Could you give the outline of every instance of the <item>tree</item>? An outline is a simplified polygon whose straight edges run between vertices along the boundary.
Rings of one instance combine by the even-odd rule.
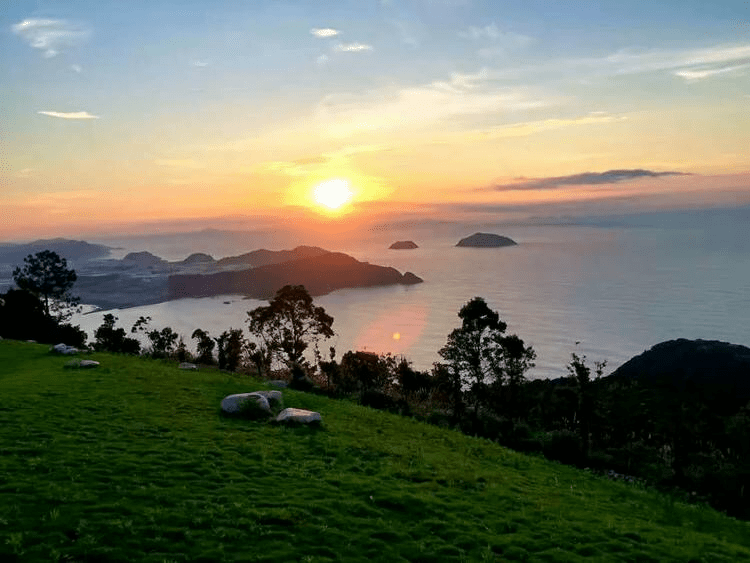
[[[262,346],[289,368],[296,364],[303,364],[303,356],[310,343],[317,344],[320,338],[329,338],[333,336],[332,324],[334,319],[325,312],[324,308],[314,306],[312,298],[303,285],[287,285],[278,290],[274,298],[270,301],[268,306],[262,306],[248,312],[249,332],[260,340]]]
[[[507,324],[500,319],[499,314],[491,309],[482,297],[475,297],[463,306],[458,314],[462,322],[461,327],[455,329],[449,334],[447,344],[438,352],[446,361],[452,384],[451,385],[454,404],[454,416],[459,416],[455,411],[461,409],[461,401],[462,389],[467,388],[473,400],[475,416],[491,385],[502,386],[505,382],[506,378],[514,384],[521,383],[526,370],[533,366],[534,352],[532,348],[524,345],[522,340],[515,335],[504,336]]]
[[[586,363],[586,356],[572,353],[570,363],[566,366],[570,377],[576,384],[578,393],[578,426],[581,442],[582,457],[585,461],[589,454],[590,446],[591,425],[596,405],[596,401],[591,383],[591,369]],[[606,366],[606,361],[594,363],[596,379],[600,379]]]
[[[219,369],[225,369],[231,371],[236,371],[238,367],[242,367],[245,341],[241,329],[232,329],[231,327],[229,331],[225,331],[215,340],[217,344],[218,354],[218,363]]]
[[[205,364],[214,364],[213,352],[215,345],[214,340],[209,336],[208,332],[198,328],[192,334],[191,338],[199,340],[196,347],[197,355],[196,361]]]
[[[127,338],[124,328],[114,328],[117,318],[113,314],[109,313],[104,315],[102,325],[95,330],[94,335],[95,339],[94,348],[99,351],[104,351],[129,354],[138,354],[140,350],[140,344],[138,340],[133,338]]]
[[[63,308],[79,303],[77,299],[71,296],[69,292],[77,278],[75,271],[67,268],[67,260],[49,249],[24,257],[24,268],[16,267],[13,272],[13,278],[16,284],[20,289],[28,291],[40,299],[43,304],[45,317],[52,319],[51,310],[60,304]],[[59,322],[66,320],[67,315],[60,311],[55,319]]]

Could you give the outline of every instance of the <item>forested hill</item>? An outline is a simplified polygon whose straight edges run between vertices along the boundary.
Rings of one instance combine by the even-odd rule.
[[[240,294],[255,298],[268,298],[283,285],[304,285],[311,295],[323,295],[338,289],[356,287],[365,287],[398,284],[413,284],[423,282],[420,278],[409,272],[402,274],[393,268],[369,264],[342,253],[331,252],[312,257],[238,271],[233,271],[202,275],[170,275],[168,294],[170,299],[189,297],[203,297],[224,294]]]

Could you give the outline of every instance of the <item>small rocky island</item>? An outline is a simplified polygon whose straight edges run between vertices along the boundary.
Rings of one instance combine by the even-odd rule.
[[[495,234],[478,232],[468,237],[462,239],[455,245],[458,247],[477,247],[481,248],[490,247],[501,247],[518,245],[517,243],[510,238]]]
[[[402,250],[408,250],[415,249],[419,248],[417,244],[410,240],[406,241],[397,241],[390,245],[389,249]]]

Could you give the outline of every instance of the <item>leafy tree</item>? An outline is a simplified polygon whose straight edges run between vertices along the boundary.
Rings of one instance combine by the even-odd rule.
[[[243,354],[245,341],[241,329],[231,329],[228,331],[224,331],[216,340],[218,351],[218,364],[220,369],[226,369],[230,371],[236,371],[243,363]]]
[[[324,308],[314,306],[312,298],[304,286],[287,285],[278,290],[274,298],[270,301],[268,306],[262,306],[248,312],[249,332],[260,340],[262,346],[291,369],[294,364],[303,364],[303,355],[310,343],[316,344],[320,338],[331,338],[334,334],[332,328],[333,318],[326,313]]]
[[[197,348],[197,356],[196,361],[205,364],[214,364],[213,351],[215,346],[215,342],[209,335],[207,332],[199,328],[192,333],[191,339],[198,339]]]
[[[157,358],[161,358],[170,357],[175,350],[179,335],[170,327],[166,327],[159,330],[148,330],[148,325],[151,320],[151,316],[140,316],[131,329],[131,333],[142,332],[147,336],[151,344],[151,355]]]
[[[67,267],[67,260],[49,249],[24,257],[24,268],[16,267],[13,272],[13,278],[16,284],[20,289],[28,291],[39,298],[43,305],[44,314],[48,318],[53,318],[51,310],[59,309],[56,316],[58,322],[65,320],[70,316],[62,311],[67,307],[77,304],[78,300],[70,295],[70,291],[77,278],[75,271]]]
[[[127,337],[124,328],[115,328],[115,324],[118,319],[113,314],[109,313],[104,315],[102,325],[95,330],[94,335],[95,339],[94,348],[98,351],[106,351],[118,353],[137,354],[140,352],[140,344],[137,339]]]
[[[582,456],[584,460],[589,456],[590,446],[591,427],[596,403],[591,377],[591,369],[586,363],[586,356],[572,353],[570,363],[566,366],[570,377],[576,384],[578,393],[578,426],[581,443]],[[606,366],[606,361],[594,363],[596,379],[601,377]]]
[[[522,340],[515,335],[505,336],[506,323],[501,320],[498,313],[491,310],[482,297],[475,297],[461,308],[458,315],[462,322],[461,327],[455,329],[449,334],[447,343],[438,353],[446,361],[451,380],[451,391],[454,402],[454,416],[459,416],[455,411],[462,408],[460,403],[463,388],[468,388],[476,415],[481,404],[488,395],[489,383],[501,387],[507,380],[518,385],[523,379],[526,370],[533,366],[535,355],[533,349],[524,345]]]
[[[159,330],[154,329],[145,333],[151,342],[152,354],[154,357],[163,358],[170,357],[175,349],[179,336],[171,327],[166,327]]]

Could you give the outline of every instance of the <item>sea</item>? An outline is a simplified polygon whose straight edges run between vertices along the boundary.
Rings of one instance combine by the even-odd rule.
[[[445,345],[448,334],[461,323],[456,313],[474,296],[483,297],[508,325],[507,332],[516,334],[537,353],[536,365],[527,375],[531,378],[565,377],[572,353],[586,356],[588,363],[606,361],[605,374],[659,342],[679,338],[719,340],[750,346],[750,212],[749,208],[642,214],[637,216],[589,218],[586,222],[524,225],[479,224],[415,225],[405,228],[371,232],[339,242],[327,240],[324,248],[348,253],[359,260],[415,273],[425,281],[418,285],[347,289],[314,298],[334,318],[335,337],[319,345],[326,355],[332,345],[339,359],[346,350],[361,350],[406,357],[417,369],[429,370],[440,358],[438,351]],[[247,311],[267,303],[233,294],[208,298],[184,299],[149,306],[110,311],[86,309],[72,319],[92,336],[108,311],[118,316],[118,325],[128,329],[139,316],[150,316],[152,328],[173,327],[191,346],[191,333],[198,327],[215,336],[230,328],[246,328]],[[216,258],[262,248],[274,250],[317,242],[275,232],[223,234],[212,230],[200,233],[93,240],[116,246],[115,256],[144,249],[169,260],[180,260],[194,252],[207,252]],[[492,232],[515,239],[517,246],[498,248],[456,248],[456,241],[475,232]],[[390,250],[388,245],[397,240],[412,240],[420,247],[413,250]]]

